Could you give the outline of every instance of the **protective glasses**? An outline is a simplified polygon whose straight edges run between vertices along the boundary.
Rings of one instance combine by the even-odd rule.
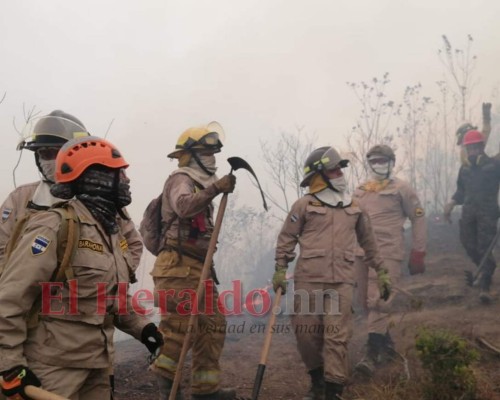
[[[368,162],[372,165],[380,165],[387,164],[389,161],[389,159],[385,157],[370,157],[368,160]]]
[[[46,160],[55,160],[60,149],[60,147],[43,147],[36,149],[36,153],[41,159]]]
[[[198,140],[195,140],[191,138],[188,138],[183,147],[189,149],[195,146],[202,146],[207,149],[219,150],[223,146],[220,140],[217,132],[210,132],[205,135]]]

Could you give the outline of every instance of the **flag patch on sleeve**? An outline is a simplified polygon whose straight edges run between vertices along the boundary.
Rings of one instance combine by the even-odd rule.
[[[37,235],[34,240],[31,246],[31,249],[32,255],[39,255],[44,253],[47,249],[51,241],[45,237],[41,235]]]
[[[10,208],[6,208],[2,210],[2,223],[3,223],[8,219],[12,212],[12,209]]]

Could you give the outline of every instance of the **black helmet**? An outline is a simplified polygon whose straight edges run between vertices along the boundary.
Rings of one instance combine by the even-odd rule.
[[[316,172],[332,169],[338,166],[345,168],[349,161],[341,158],[340,154],[332,147],[325,146],[314,150],[307,158],[304,164],[304,177],[300,185],[301,187],[305,187],[309,185],[311,179]]]
[[[383,144],[381,145],[376,145],[374,146],[367,152],[366,157],[369,158],[373,156],[379,156],[387,158],[393,161],[395,161],[395,154],[393,150],[390,146]]]
[[[86,136],[90,136],[82,122],[75,117],[60,110],[55,110],[48,115],[30,120],[23,131],[23,140],[18,144],[18,149],[26,149],[34,151],[41,147],[60,147],[69,140],[79,137]]]

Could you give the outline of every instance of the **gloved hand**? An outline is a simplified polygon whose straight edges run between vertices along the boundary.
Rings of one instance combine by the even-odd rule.
[[[273,288],[276,293],[278,289],[280,286],[282,290],[282,294],[285,294],[287,289],[287,285],[288,283],[286,279],[286,275],[287,267],[276,264],[275,268],[275,272],[272,279]]]
[[[425,272],[425,266],[424,259],[426,254],[427,253],[423,251],[419,251],[412,249],[408,265],[410,275],[420,274]]]
[[[147,348],[153,355],[157,350],[159,348],[164,344],[163,336],[154,323],[148,323],[143,329],[141,335],[141,341]]]
[[[492,104],[490,103],[484,103],[483,102],[482,107],[483,120],[490,121],[491,119],[491,110]]]
[[[457,203],[453,200],[452,200],[444,206],[444,220],[451,224],[452,222],[451,218],[451,214],[456,204]]]
[[[220,179],[214,183],[215,186],[219,194],[220,193],[232,193],[234,190],[236,181],[236,177],[234,175],[230,174],[224,176]]]
[[[2,372],[2,376],[5,382],[2,385],[2,393],[8,398],[13,397],[17,395],[24,399],[31,399],[25,392],[25,387],[29,385],[40,387],[41,383],[35,374],[27,367],[20,365],[9,370]]]
[[[384,268],[380,268],[377,272],[378,281],[378,285],[380,293],[380,298],[384,300],[385,301],[387,301],[390,296],[391,292],[391,280],[387,270]]]

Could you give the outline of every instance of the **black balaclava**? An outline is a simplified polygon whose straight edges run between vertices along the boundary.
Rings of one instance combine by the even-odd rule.
[[[98,165],[93,165],[83,172],[76,181],[68,184],[56,184],[52,186],[51,191],[52,195],[61,198],[69,199],[74,196],[82,202],[96,219],[103,227],[107,234],[113,234],[118,232],[117,213],[126,218],[121,209],[131,203],[131,197],[129,181],[122,169],[113,169]]]

